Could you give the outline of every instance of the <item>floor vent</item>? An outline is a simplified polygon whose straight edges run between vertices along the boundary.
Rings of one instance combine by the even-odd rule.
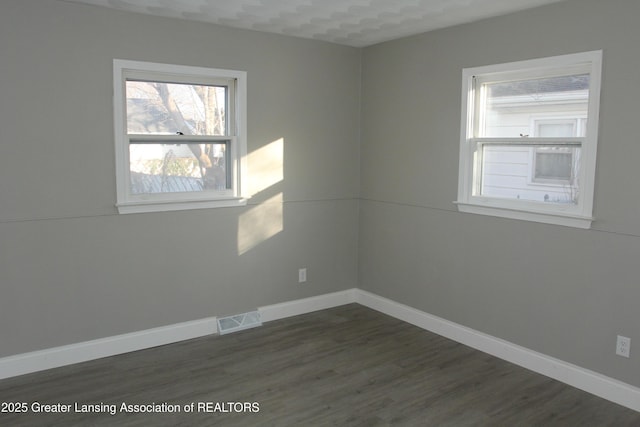
[[[254,311],[245,313],[221,318],[217,319],[219,335],[222,335],[247,329],[257,327],[262,325],[261,316],[258,311]]]

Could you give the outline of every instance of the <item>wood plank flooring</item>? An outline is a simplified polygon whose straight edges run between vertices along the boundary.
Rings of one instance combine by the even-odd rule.
[[[0,413],[0,426],[374,426],[640,426],[640,414],[361,306],[352,304],[268,323],[261,327],[224,336],[211,336],[0,381],[0,402],[26,402],[30,410],[23,414]],[[117,405],[116,415],[112,415],[106,410],[95,413],[76,412],[73,405],[70,413],[33,413],[34,401],[44,404]],[[167,404],[180,406],[181,413],[130,413],[121,411],[122,402],[131,405]],[[198,412],[197,408],[208,403],[211,409],[230,410],[229,402],[258,402],[260,412]],[[182,408],[193,403],[196,411],[186,414]]]

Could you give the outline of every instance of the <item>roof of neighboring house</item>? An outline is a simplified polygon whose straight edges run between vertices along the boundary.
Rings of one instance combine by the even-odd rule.
[[[136,194],[161,193],[166,192],[184,192],[203,191],[202,179],[198,178],[178,176],[171,176],[153,175],[134,172],[131,172],[131,193]]]
[[[523,81],[507,82],[490,84],[491,97],[500,97],[524,95],[529,95],[545,93],[574,91],[585,90],[589,90],[589,74],[578,75],[555,77]]]

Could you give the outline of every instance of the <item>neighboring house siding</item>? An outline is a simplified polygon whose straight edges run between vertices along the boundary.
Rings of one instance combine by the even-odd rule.
[[[482,183],[483,187],[482,193],[491,196],[540,201],[565,202],[572,200],[572,192],[568,185],[536,183],[532,181],[534,149],[530,147],[487,147],[484,154],[485,158]]]

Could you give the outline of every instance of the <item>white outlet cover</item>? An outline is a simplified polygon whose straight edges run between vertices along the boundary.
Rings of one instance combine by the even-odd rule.
[[[629,358],[630,356],[630,348],[631,342],[630,338],[618,335],[617,337],[616,350],[616,354],[623,357]]]

